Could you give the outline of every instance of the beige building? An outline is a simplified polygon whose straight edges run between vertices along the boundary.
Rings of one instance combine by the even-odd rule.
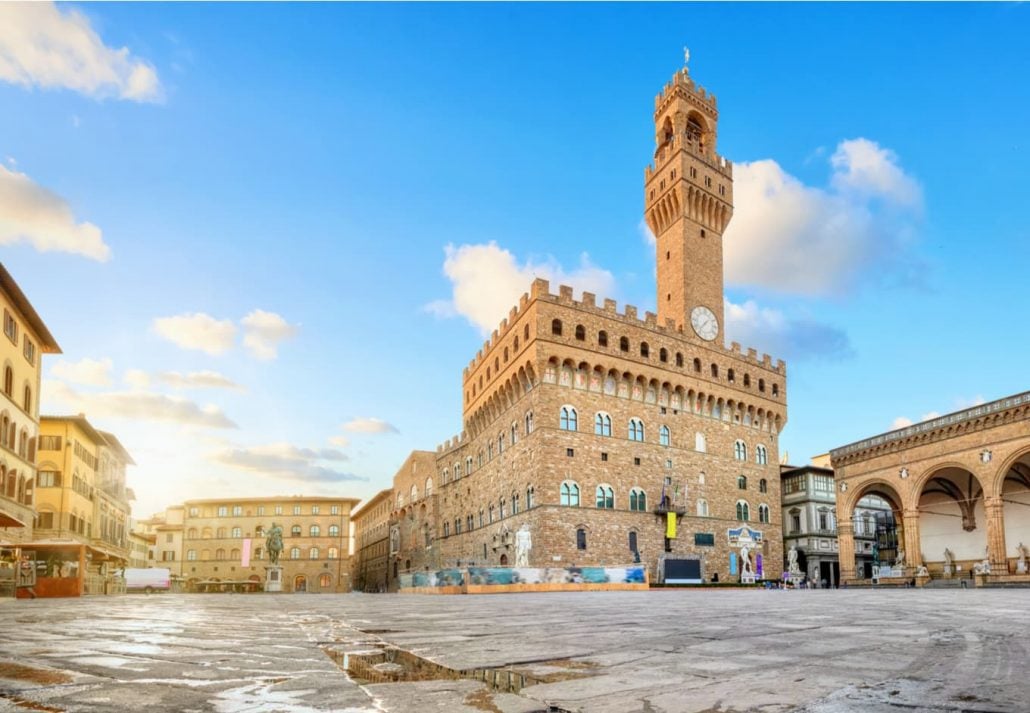
[[[530,566],[627,565],[639,557],[657,579],[670,567],[694,580],[737,580],[741,538],[755,544],[753,567],[765,578],[778,578],[783,570],[778,437],[787,420],[786,364],[735,343],[724,346],[722,235],[732,214],[732,165],[716,152],[718,110],[715,96],[698,86],[684,67],[655,98],[655,162],[644,170],[644,215],[656,239],[657,315],[584,293],[577,301],[571,287],[561,286],[555,295],[546,281],[536,280],[463,372],[463,432],[431,452],[415,451],[395,476],[391,539],[391,587],[400,571],[474,564],[511,565],[514,557],[514,533],[525,525],[531,534]],[[668,532],[670,518],[677,524],[675,533]]]
[[[893,514],[890,537],[897,545],[892,553],[907,579],[917,575],[924,565],[930,578],[943,578],[950,563],[951,576],[965,576],[978,567],[985,572],[982,584],[1030,583],[1026,562],[1030,553],[1019,548],[1030,542],[1030,392],[1025,392],[858,441],[830,451],[837,482],[841,580],[860,584],[866,578],[861,565],[861,543],[857,535],[864,522],[856,513],[866,495],[877,495],[889,504]]]
[[[389,543],[390,517],[393,507],[393,489],[384,489],[353,512],[352,519],[354,530],[354,552],[352,558],[352,586],[355,591],[372,592],[386,591],[388,587],[388,547]]]
[[[36,441],[39,431],[39,397],[41,378],[41,355],[61,353],[59,346],[25,295],[4,266],[0,263],[0,301],[3,313],[3,335],[0,339],[0,359],[3,363],[3,377],[0,410],[0,568],[10,564],[17,546],[31,539],[32,527],[36,512],[34,506]]]
[[[39,593],[46,596],[51,585],[56,595],[69,595],[78,586],[80,594],[111,593],[121,590],[121,580],[117,573],[128,565],[132,490],[126,484],[127,467],[134,464],[132,458],[113,434],[97,430],[82,414],[75,416],[45,416],[41,418],[37,452],[36,501],[37,516],[32,541],[24,546],[34,552],[36,561],[46,563],[37,570],[47,582],[38,587]]]
[[[188,591],[256,591],[264,586],[267,564],[266,535],[274,523],[283,529],[283,551],[279,562],[283,567],[284,592],[350,592],[351,511],[360,500],[348,498],[291,496],[260,498],[229,498],[206,500],[191,500],[184,503],[182,554],[182,569]],[[159,529],[157,546],[161,547],[161,533]]]

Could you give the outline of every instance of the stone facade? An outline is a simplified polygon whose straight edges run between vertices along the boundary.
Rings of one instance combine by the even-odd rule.
[[[354,591],[373,592],[386,591],[388,586],[388,567],[390,524],[390,514],[393,508],[393,489],[384,489],[360,506],[352,515],[355,551],[352,560],[352,582]]]
[[[647,219],[658,240],[658,315],[627,306],[620,312],[615,303],[584,292],[578,301],[568,285],[551,294],[549,282],[536,280],[463,372],[463,432],[431,452],[415,451],[394,477],[394,509],[391,519],[391,573],[463,564],[514,564],[514,532],[527,523],[533,539],[528,565],[626,565],[639,557],[656,579],[666,558],[700,559],[703,578],[732,579],[730,531],[746,524],[761,534],[765,577],[779,578],[782,562],[778,434],[787,421],[785,364],[736,345],[723,346],[722,233],[732,213],[732,166],[715,153],[715,98],[694,84],[684,69],[678,72],[656,101],[657,163],[645,171]],[[670,511],[678,523],[676,537],[665,537]]]
[[[239,587],[259,589],[264,584],[267,559],[265,539],[267,530],[275,523],[283,528],[283,549],[279,562],[283,569],[283,591],[308,592],[350,592],[350,511],[360,501],[350,498],[295,496],[291,497],[235,498],[188,501],[184,503],[183,542],[183,571],[188,591],[223,591]],[[250,561],[244,566],[244,555],[248,545],[251,550]]]
[[[855,505],[867,494],[876,494],[891,504],[897,523],[899,546],[903,551],[906,576],[912,577],[923,564],[931,576],[944,575],[946,548],[953,556],[955,575],[965,574],[987,559],[993,577],[1017,572],[1020,544],[1030,543],[1030,430],[1030,392],[1026,392],[873,437],[830,451],[838,483],[840,555],[842,580],[856,580],[854,522]]]

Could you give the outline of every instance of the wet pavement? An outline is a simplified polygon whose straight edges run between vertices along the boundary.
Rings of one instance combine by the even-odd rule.
[[[998,712],[1030,710],[1026,633],[1030,630],[1030,590],[742,591],[650,591],[465,596],[369,595],[135,595],[67,600],[0,601],[0,711],[152,711],[246,713],[493,711],[497,713],[787,711],[814,713],[910,711]]]

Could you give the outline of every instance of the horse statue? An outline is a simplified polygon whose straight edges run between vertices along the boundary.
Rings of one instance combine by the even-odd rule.
[[[267,534],[266,541],[266,547],[270,561],[273,566],[278,565],[280,555],[283,549],[283,532],[280,525],[273,523]]]

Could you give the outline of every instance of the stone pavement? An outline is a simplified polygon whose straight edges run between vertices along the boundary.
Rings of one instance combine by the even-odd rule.
[[[857,590],[823,591],[657,590],[653,591],[462,596],[370,595],[131,595],[122,597],[0,602],[0,711],[185,711],[306,713],[316,711],[579,712],[803,711],[807,713],[918,711],[1020,712],[1030,710],[1026,633],[1030,630],[1030,593],[1026,590]]]

